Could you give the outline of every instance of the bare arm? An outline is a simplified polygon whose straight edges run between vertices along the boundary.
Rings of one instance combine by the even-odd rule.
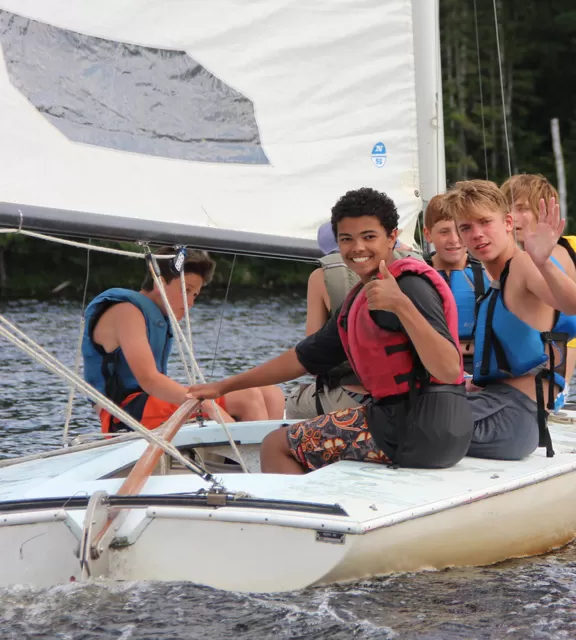
[[[186,399],[187,388],[158,371],[154,357],[148,341],[144,316],[139,309],[129,303],[116,305],[112,311],[115,313],[114,324],[117,341],[129,366],[139,385],[146,393],[159,399],[177,405],[182,404]],[[218,420],[217,410],[225,422],[234,422],[233,418],[224,410],[220,407],[216,408],[211,402],[204,402],[201,407],[208,415],[210,419]]]
[[[400,288],[396,280],[390,273],[382,261],[379,268],[383,279],[372,280],[365,285],[364,290],[366,294],[368,306],[371,311],[389,311],[396,315],[414,346],[426,370],[434,377],[446,384],[453,384],[458,380],[461,370],[461,356],[457,348],[448,338],[441,335],[421,312],[412,301]],[[444,312],[440,312],[445,323]]]
[[[232,391],[281,383],[297,378],[305,374],[306,370],[300,363],[296,355],[295,349],[290,349],[279,356],[261,365],[242,373],[220,381],[203,385],[193,385],[188,390],[188,397],[204,399],[214,398]]]
[[[311,273],[308,281],[307,296],[306,336],[311,335],[319,330],[327,321],[329,317],[329,309],[326,303],[327,293],[322,269],[316,269]]]
[[[455,345],[435,330],[414,305],[408,297],[404,295],[395,312],[414,346],[426,370],[434,377],[446,384],[454,384],[460,376],[460,369],[461,357]]]
[[[576,315],[576,282],[559,268],[549,259],[537,266],[527,254],[523,253],[515,257],[521,264],[526,289],[547,305],[568,315]]]
[[[522,272],[526,288],[534,295],[547,305],[568,315],[576,315],[576,282],[553,263],[550,258],[565,227],[565,220],[561,220],[558,206],[552,197],[547,206],[544,200],[540,199],[538,222],[535,229],[528,229],[524,225],[524,246],[526,253],[517,256],[519,263],[523,266]]]
[[[144,316],[138,308],[131,303],[117,305],[113,310],[115,317],[113,318],[116,340],[121,349],[131,371],[140,386],[145,392],[162,400],[175,404],[182,404],[186,398],[186,388],[157,370],[156,362],[148,341]]]

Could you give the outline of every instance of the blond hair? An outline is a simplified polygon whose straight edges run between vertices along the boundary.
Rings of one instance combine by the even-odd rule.
[[[519,200],[527,202],[534,214],[538,216],[540,199],[544,199],[546,203],[554,196],[557,204],[559,204],[558,192],[545,176],[538,174],[519,174],[511,177],[501,186],[501,190],[510,208]]]
[[[445,194],[445,198],[443,204],[443,208],[454,220],[467,219],[476,219],[481,215],[478,211],[479,208],[484,208],[494,212],[498,211],[504,215],[509,212],[509,207],[503,194],[499,188],[494,182],[483,180],[469,180],[465,181],[457,182],[452,189]]]
[[[424,217],[424,228],[430,231],[438,222],[451,221],[452,217],[444,208],[444,204],[445,194],[436,194],[429,202],[426,209]]]

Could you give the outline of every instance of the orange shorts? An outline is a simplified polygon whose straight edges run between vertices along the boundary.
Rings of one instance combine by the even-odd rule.
[[[155,429],[160,426],[177,410],[179,405],[163,401],[144,392],[140,391],[129,395],[120,403],[120,407],[144,426],[148,429]],[[110,414],[105,410],[101,410],[99,415],[101,423],[101,428],[103,433],[114,433],[120,431],[131,431],[131,429],[115,417]],[[226,410],[224,397],[215,398],[215,401],[222,409]],[[208,419],[208,415],[202,411],[202,419]]]

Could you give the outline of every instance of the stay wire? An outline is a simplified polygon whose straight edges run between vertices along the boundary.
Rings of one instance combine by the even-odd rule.
[[[481,109],[481,118],[482,128],[483,146],[485,170],[485,179],[489,181],[488,158],[486,138],[485,111],[484,106],[483,91],[482,72],[481,65],[480,44],[477,7],[477,0],[473,0],[473,7],[475,22],[476,49],[477,57],[478,76],[479,88],[479,93]]]
[[[496,0],[493,0],[493,4],[495,28],[498,63],[502,108],[503,121],[508,167],[508,174],[510,178],[512,175],[511,156],[509,138],[506,109],[505,94],[503,74],[501,48],[499,30],[499,22],[497,4]]]
[[[82,345],[85,326],[85,312],[90,273],[90,247],[86,252],[86,272],[81,309],[81,318],[75,356],[74,374],[78,376],[82,352]],[[63,434],[62,446],[67,448],[71,420],[73,411],[73,407],[76,394],[76,387],[71,385],[69,390]],[[92,241],[89,239],[88,244],[90,245]]]
[[[221,306],[221,311],[219,325],[217,334],[215,347],[213,357],[210,378],[213,381],[216,358],[223,321],[225,311],[225,307],[228,299],[234,269],[236,260],[236,254],[234,254],[224,299]]]

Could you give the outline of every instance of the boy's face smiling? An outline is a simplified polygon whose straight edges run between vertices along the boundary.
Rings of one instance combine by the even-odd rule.
[[[362,282],[368,282],[374,274],[378,272],[380,263],[383,259],[387,263],[391,261],[393,256],[393,249],[398,231],[394,230],[389,236],[377,217],[373,216],[363,216],[359,217],[345,217],[337,223],[337,239],[340,252],[347,266],[358,275]]]
[[[455,268],[466,260],[466,249],[457,231],[454,220],[444,220],[436,223],[431,230],[425,229],[424,234],[427,241],[433,244],[438,258],[443,266],[447,266]]]

